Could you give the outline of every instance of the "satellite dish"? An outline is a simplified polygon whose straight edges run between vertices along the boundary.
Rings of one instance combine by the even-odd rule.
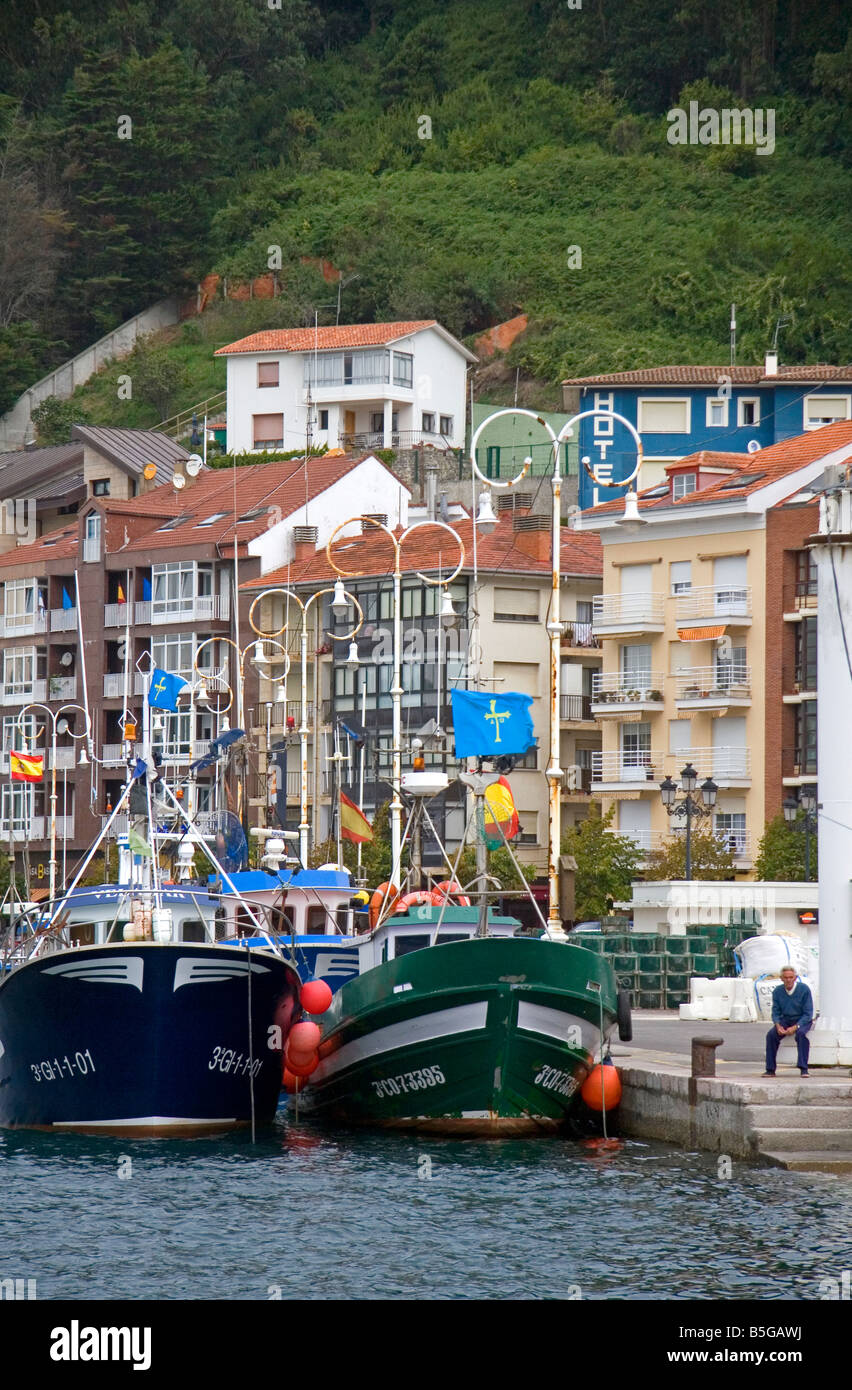
[[[145,465],[143,472],[143,477],[146,481],[150,481],[155,478],[157,469],[155,463],[150,462]]]
[[[197,454],[191,454],[186,460],[184,466],[186,474],[191,477],[196,477],[203,465],[203,459]]]
[[[69,651],[62,652],[60,659],[60,664],[65,667],[70,666],[73,661],[73,653]]]
[[[186,486],[186,479],[182,473],[175,473],[172,480],[175,489],[180,490]]]
[[[758,440],[750,440],[747,444],[747,452],[751,454],[758,452],[761,446]]]
[[[118,645],[117,654],[118,660],[124,662],[126,655],[126,643],[123,642]]]

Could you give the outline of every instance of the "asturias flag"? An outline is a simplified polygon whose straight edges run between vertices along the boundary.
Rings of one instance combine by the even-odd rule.
[[[340,797],[340,828],[341,838],[349,840],[354,843],[367,843],[373,841],[373,832],[369,822],[359,807],[341,792]]]
[[[177,698],[180,692],[187,683],[185,679],[179,676],[168,673],[159,668],[155,668],[152,674],[148,697],[148,702],[151,708],[163,709],[175,713],[177,709]]]
[[[485,793],[484,826],[486,844],[490,848],[495,848],[503,843],[503,836],[508,841],[519,832],[519,819],[509,782],[503,775],[496,782],[487,787]],[[503,830],[502,838],[498,826]]]
[[[44,770],[44,758],[43,754],[18,753],[10,750],[10,772],[12,781],[25,782],[37,782],[43,780]]]
[[[536,743],[530,709],[532,697],[522,693],[512,692],[496,695],[472,691],[453,689],[451,693],[456,756],[462,758],[471,756],[490,757],[524,753]]]

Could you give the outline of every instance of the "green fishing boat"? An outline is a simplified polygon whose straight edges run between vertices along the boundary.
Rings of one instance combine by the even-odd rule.
[[[601,1055],[602,1044],[618,1023],[623,1036],[629,1036],[629,1007],[626,996],[619,998],[612,969],[604,958],[564,939],[520,935],[517,921],[489,910],[485,935],[480,909],[450,904],[441,907],[419,905],[386,918],[360,942],[360,973],[339,989],[321,1022],[320,1062],[299,1102],[306,1112],[329,1121],[472,1135],[519,1134],[553,1131],[565,1125],[586,1075]]]

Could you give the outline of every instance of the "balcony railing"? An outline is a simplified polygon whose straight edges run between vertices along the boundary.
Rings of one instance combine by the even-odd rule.
[[[601,640],[594,630],[593,624],[589,622],[568,622],[562,640],[563,645],[577,648],[600,649],[601,645]]]
[[[576,694],[562,694],[560,698],[560,718],[564,721],[591,721],[593,717],[591,707],[591,699],[588,695]]]
[[[286,777],[286,795],[288,800],[299,800],[301,793],[300,773],[297,771],[288,771]],[[313,792],[313,772],[309,769],[307,786],[308,790],[309,798]]]
[[[611,628],[637,630],[647,627],[662,628],[664,621],[664,595],[656,593],[638,593],[621,595],[598,595],[593,598],[593,626],[596,632]]]
[[[566,769],[563,784],[563,794],[572,794],[577,793],[590,794],[593,779],[591,767],[581,767],[573,764]]]
[[[146,618],[140,617],[137,610],[137,622],[157,625],[194,620],[208,621],[215,620],[228,620],[230,611],[229,593],[226,591],[220,594],[198,595],[188,599],[164,600],[155,600],[148,605],[150,609],[150,617]],[[146,606],[137,604],[137,609]]]
[[[75,631],[77,626],[77,612],[76,608],[65,609],[61,608],[50,610],[50,627],[51,631]]]
[[[664,678],[661,672],[644,671],[633,672],[595,673],[592,678],[592,701],[593,705],[608,704],[662,704]]]
[[[639,830],[621,829],[608,832],[617,834],[624,838],[632,841],[643,856],[662,850],[665,846],[667,837],[664,832],[648,830]]]
[[[5,685],[0,692],[0,703],[6,706],[16,706],[38,701],[44,701],[47,696],[47,680],[41,679],[33,681],[29,686],[17,686],[13,684]]]
[[[670,756],[676,766],[669,771],[677,782],[680,770],[685,763],[690,762],[696,767],[702,779],[709,775],[718,782],[751,779],[750,751],[747,747],[733,746],[719,746],[715,747],[692,747]]]
[[[730,850],[734,860],[752,859],[752,838],[749,830],[730,830],[726,831],[717,829],[714,834],[719,843]]]
[[[592,783],[630,783],[661,782],[664,777],[664,762],[667,755],[658,751],[646,750],[596,751],[592,751]]]
[[[107,765],[122,765],[125,761],[122,743],[103,744],[100,756],[103,763]]]
[[[120,812],[113,822],[109,832],[110,837],[123,835],[127,835],[129,828],[129,815],[125,812]],[[101,820],[102,829],[106,826],[110,819],[109,815],[102,815]]]
[[[0,637],[12,637],[38,634],[46,632],[48,628],[48,616],[46,611],[43,609],[35,613],[0,615]]]
[[[698,619],[716,623],[721,620],[751,619],[751,590],[748,586],[729,585],[725,586],[697,586],[676,597],[676,617],[678,622],[694,622]]]
[[[76,699],[77,691],[77,679],[75,675],[67,676],[54,675],[48,678],[48,696],[51,701]]]
[[[421,445],[432,445],[436,450],[450,451],[453,447],[451,440],[446,436],[433,432],[410,430],[392,430],[389,435],[389,446],[384,445],[384,434],[382,430],[340,433],[341,447],[350,450],[369,450],[387,447],[406,449],[414,449]]]
[[[125,678],[123,672],[105,674],[103,680],[103,690],[104,698],[123,698],[125,689]],[[130,694],[138,696],[144,694],[147,686],[147,678],[140,672],[131,669],[128,683]]]
[[[286,701],[286,716],[287,721],[294,720],[297,731],[301,724],[302,711],[301,708],[301,701]],[[308,701],[306,705],[306,717],[308,726],[312,728],[314,721],[314,705],[312,701]]]
[[[739,701],[748,702],[751,698],[751,669],[746,666],[712,666],[680,668],[675,675],[675,700],[684,702],[705,701],[709,704]]]

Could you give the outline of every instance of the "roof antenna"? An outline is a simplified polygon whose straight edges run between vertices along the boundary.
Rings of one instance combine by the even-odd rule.
[[[792,321],[792,317],[779,317],[777,320],[773,340],[772,351],[777,353],[779,333],[782,326],[789,325]]]
[[[736,358],[736,305],[732,303],[731,308],[730,331],[730,364],[733,368]]]

